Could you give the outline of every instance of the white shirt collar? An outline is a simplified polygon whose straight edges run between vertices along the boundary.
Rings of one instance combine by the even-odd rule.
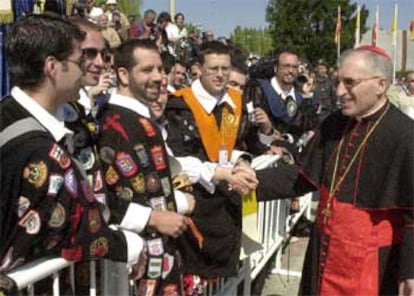
[[[191,88],[195,96],[201,105],[209,115],[212,112],[216,105],[220,105],[224,103],[226,103],[234,110],[236,107],[232,99],[228,94],[227,91],[221,98],[217,98],[213,96],[206,91],[202,85],[200,80],[198,79],[192,83]]]
[[[88,94],[88,88],[90,87],[82,87],[79,92],[80,96],[78,103],[79,103],[83,106],[85,110],[85,114],[88,115],[91,111],[92,107],[91,105],[91,101]]]
[[[276,78],[277,77],[272,77],[270,81],[272,86],[274,89],[282,98],[284,100],[287,98],[285,97],[291,96],[296,102],[297,100],[295,93],[294,87],[292,87],[287,95],[285,93],[281,88]]]
[[[108,102],[108,103],[122,107],[130,110],[133,111],[138,114],[147,118],[151,118],[149,108],[138,100],[137,99],[126,96],[121,95],[116,92],[115,92],[113,93],[112,93]]]
[[[64,121],[58,120],[55,116],[51,114],[45,109],[41,106],[19,87],[12,87],[11,94],[18,103],[25,109],[42,125],[49,131],[58,143],[66,134],[72,134],[73,132],[64,126]]]

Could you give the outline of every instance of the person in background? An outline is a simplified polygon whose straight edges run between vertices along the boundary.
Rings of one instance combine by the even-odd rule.
[[[124,41],[128,40],[129,36],[130,24],[128,19],[126,15],[117,9],[117,0],[107,0],[106,3],[106,9],[105,13],[108,17],[111,25],[118,33],[122,40],[123,41]],[[114,14],[116,15],[114,18]]]
[[[233,63],[230,72],[228,83],[227,82],[227,87],[237,90],[243,95],[244,89],[246,85],[248,73],[248,69],[246,65],[245,64],[237,63]]]
[[[101,28],[101,32],[105,39],[106,40],[108,41],[110,49],[114,49],[118,47],[121,43],[121,39],[119,35],[115,29],[109,26],[109,20],[107,15],[106,14],[102,14],[102,15],[98,17],[97,25]]]
[[[179,40],[182,38],[186,38],[188,35],[187,30],[184,25],[185,18],[183,13],[177,13],[174,17],[174,23],[171,23],[171,22],[167,25],[166,30],[169,42],[173,44],[174,44]]]
[[[177,293],[180,289],[180,263],[174,240],[180,236],[187,227],[187,219],[183,214],[191,213],[194,199],[190,193],[174,192],[172,184],[168,156],[161,133],[156,122],[150,118],[149,104],[158,99],[163,75],[160,55],[154,42],[147,39],[132,39],[122,44],[114,53],[114,67],[118,80],[118,88],[98,115],[101,133],[98,139],[98,148],[104,174],[104,180],[112,194],[109,201],[112,216],[122,228],[136,230],[145,240],[148,247],[148,268],[139,284],[137,294],[140,295],[149,289],[155,291],[155,295],[166,294],[168,290]]]
[[[201,71],[201,66],[197,58],[193,58],[190,63],[188,68],[189,75],[190,73],[191,82],[194,82],[195,80],[200,78],[202,72]]]
[[[167,90],[168,88],[169,93],[174,93],[175,91],[187,86],[188,84],[186,66],[181,60],[177,59],[175,59],[175,61],[174,65],[168,75],[168,85]]]
[[[267,171],[257,172],[258,176],[262,174],[271,175],[270,182],[261,182],[256,190],[277,198],[302,195],[306,192],[319,190],[320,198],[315,221],[305,258],[301,280],[300,295],[412,295],[414,291],[414,216],[414,149],[414,121],[387,101],[386,92],[392,82],[393,62],[384,49],[374,46],[362,46],[343,52],[340,58],[337,93],[342,108],[327,117],[311,140],[299,166],[280,165]]]
[[[314,98],[317,103],[318,107],[318,114],[321,122],[336,108],[337,98],[335,92],[335,88],[329,76],[328,70],[328,66],[327,62],[323,59],[319,59],[316,66],[316,77],[314,91]]]
[[[0,126],[1,150],[1,194],[2,198],[0,232],[0,272],[6,272],[40,257],[56,255],[71,261],[85,261],[105,257],[117,261],[127,262],[131,265],[137,263],[144,245],[139,236],[132,232],[120,230],[115,226],[110,229],[103,216],[82,167],[77,165],[77,160],[71,156],[73,145],[71,138],[72,132],[56,117],[59,108],[62,104],[78,99],[84,67],[84,61],[80,44],[84,41],[85,35],[78,27],[66,20],[45,14],[28,16],[14,23],[8,34],[5,46],[13,87],[11,94],[0,102],[0,109],[2,116]]]
[[[144,39],[148,38],[154,40],[156,39],[155,31],[156,29],[156,25],[155,20],[157,15],[155,11],[151,9],[149,9],[144,12],[144,15],[142,19],[138,22],[137,27],[137,33],[135,37],[133,38]]]
[[[396,93],[395,99],[391,98],[390,94],[388,92],[388,96],[391,102],[393,103],[401,110],[413,119],[414,119],[414,71],[409,71],[406,76],[405,78],[405,82],[402,86],[400,90]]]

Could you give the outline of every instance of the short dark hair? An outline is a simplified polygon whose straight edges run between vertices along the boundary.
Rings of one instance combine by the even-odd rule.
[[[131,39],[121,44],[115,51],[114,56],[114,64],[113,66],[116,72],[120,67],[126,68],[129,72],[136,64],[133,54],[135,49],[137,48],[153,50],[159,53],[158,48],[154,41],[149,39]]]
[[[43,68],[44,62],[48,56],[52,56],[61,61],[66,59],[73,53],[74,47],[74,41],[82,42],[85,37],[85,33],[80,30],[77,26],[66,20],[54,15],[48,14],[40,14],[38,15],[29,15],[19,20],[13,24],[7,35],[5,43],[5,51],[8,63],[10,76],[12,84],[18,86],[25,88],[35,87],[44,79]]]
[[[183,13],[179,12],[180,13],[175,14],[174,18],[175,22],[178,18],[178,17],[182,16],[181,17],[185,19],[185,17]]]
[[[199,61],[201,65],[203,65],[205,61],[205,56],[211,54],[223,54],[230,55],[230,51],[229,47],[225,45],[221,42],[216,40],[212,41],[203,43],[201,47],[200,48],[199,56]]]
[[[171,22],[171,17],[169,13],[167,12],[162,12],[158,15],[157,22],[159,24],[165,22],[165,21],[170,22]]]

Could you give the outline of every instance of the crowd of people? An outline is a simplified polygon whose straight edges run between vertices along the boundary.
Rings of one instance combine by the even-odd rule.
[[[414,293],[414,155],[413,111],[414,101],[414,72],[409,72],[402,86],[394,86],[394,96],[388,95],[392,84],[392,60],[384,50],[375,46],[363,46],[343,52],[337,70],[331,72],[327,62],[321,58],[313,67],[294,51],[286,48],[278,50],[271,57],[253,60],[242,48],[226,40],[216,39],[210,29],[202,37],[196,32],[186,32],[184,14],[178,13],[173,18],[166,12],[145,11],[141,21],[131,22],[118,10],[116,0],[108,0],[103,7],[94,6],[93,0],[69,7],[70,15],[62,18],[55,6],[45,6],[45,12],[26,16],[15,22],[6,36],[5,49],[13,89],[0,102],[1,193],[0,206],[0,293],[15,293],[16,286],[6,273],[37,258],[53,254],[75,262],[80,275],[86,262],[100,258],[126,263],[112,268],[127,269],[138,295],[204,295],[208,282],[235,275],[239,267],[242,227],[242,196],[255,190],[258,201],[283,199],[292,212],[299,210],[298,197],[308,192],[319,192],[319,204],[305,260],[300,289],[302,295],[409,295]],[[75,278],[76,294],[88,290],[88,283]],[[258,168],[253,161],[259,155],[270,161]]]

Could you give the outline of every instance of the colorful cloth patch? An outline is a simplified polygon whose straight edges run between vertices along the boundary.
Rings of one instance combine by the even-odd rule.
[[[45,162],[41,161],[33,163],[31,163],[27,166],[24,169],[23,174],[23,178],[28,180],[29,183],[33,184],[36,188],[40,188],[45,182],[47,178],[48,172],[47,166],[46,166]]]
[[[149,174],[148,174],[146,178],[146,187],[148,192],[156,192],[160,189],[161,185],[161,183],[157,173],[153,172]]]
[[[129,177],[130,177],[137,173],[138,169],[138,168],[137,164],[133,161],[133,159],[128,153],[122,152],[118,152],[116,156],[116,161],[115,161],[118,168],[122,175]]]
[[[13,260],[13,247],[10,247],[6,253],[3,258],[0,262],[0,272],[3,271],[8,270]]]
[[[89,170],[92,169],[95,163],[95,155],[91,147],[86,147],[80,151],[79,158],[85,170]]]
[[[50,196],[56,196],[59,190],[62,186],[64,182],[64,178],[60,175],[56,174],[52,174],[49,178],[49,185],[47,195]]]
[[[153,278],[158,278],[161,276],[162,270],[162,258],[150,258],[148,264],[147,276],[150,278],[155,279]]]
[[[92,203],[94,200],[94,194],[92,188],[89,183],[88,181],[82,180],[81,183],[82,188],[84,195],[84,196],[88,202]]]
[[[120,186],[115,189],[116,193],[116,195],[120,198],[127,201],[131,201],[133,196],[133,192],[131,188],[126,187],[122,187]]]
[[[57,228],[61,227],[64,223],[66,219],[66,213],[65,209],[62,204],[58,202],[53,210],[53,211],[48,222],[48,225],[53,228]]]
[[[75,122],[79,117],[79,116],[75,109],[69,104],[64,104],[61,110],[63,114],[64,121],[69,122]]]
[[[165,195],[168,196],[171,194],[171,188],[170,181],[169,177],[163,177],[161,180],[162,188]]]
[[[167,210],[172,211],[176,212],[174,211],[176,211],[176,207],[174,203],[175,202],[169,201],[167,204]]]
[[[119,179],[119,176],[116,171],[112,166],[109,166],[105,174],[105,180],[108,185],[112,185],[116,183]]]
[[[27,197],[23,196],[20,196],[18,202],[17,212],[17,216],[20,218],[26,213],[30,206],[30,201]]]
[[[141,279],[139,282],[139,287],[138,287],[136,295],[143,296],[151,296],[155,295],[156,284],[156,280],[146,279]]]
[[[140,164],[144,167],[145,167],[149,166],[150,162],[149,161],[148,155],[143,144],[136,144],[134,147],[134,149],[139,160],[140,160]]]
[[[148,253],[153,256],[158,256],[162,255],[164,251],[162,239],[160,238],[157,238],[153,239],[147,240],[147,243]]]
[[[103,146],[100,150],[100,159],[104,162],[108,164],[112,164],[115,158],[115,150],[110,147],[106,146]]]
[[[163,263],[162,278],[164,279],[168,276],[172,269],[174,264],[174,256],[170,254],[166,253],[164,253],[163,258]]]
[[[67,192],[74,198],[76,198],[78,193],[78,188],[77,181],[74,174],[74,170],[71,168],[65,172],[64,179],[64,186]]]
[[[140,118],[139,121],[142,125],[147,135],[147,136],[152,137],[156,135],[156,132],[154,127],[150,122],[148,119],[144,118]]]
[[[62,236],[58,235],[53,235],[55,236],[48,237],[44,242],[44,247],[48,250],[52,249],[53,248],[59,243],[62,238]]]
[[[104,237],[100,237],[92,242],[89,248],[90,250],[90,254],[93,258],[95,256],[97,257],[101,257],[108,253],[109,247],[109,245],[108,240]]]
[[[59,164],[59,166],[63,169],[67,169],[71,165],[71,161],[69,156],[68,155],[59,145],[55,144],[54,143],[50,150],[48,155],[57,163]]]
[[[26,233],[27,233],[31,235],[37,234],[40,230],[41,226],[41,220],[38,212],[34,210],[30,210],[18,223],[18,225],[26,229]]]
[[[164,211],[167,210],[166,201],[165,197],[163,196],[159,196],[161,197],[151,197],[149,201],[152,209],[160,211]]]
[[[160,171],[166,168],[166,163],[164,158],[162,146],[161,145],[157,145],[152,148],[151,149],[151,153],[152,157],[156,170]]]
[[[94,194],[94,197],[96,201],[104,205],[106,205],[106,194],[104,193],[98,193]]]
[[[178,290],[178,285],[176,284],[168,284],[163,288],[162,295],[165,296],[177,296],[179,295]]]
[[[88,228],[89,232],[94,234],[100,231],[102,227],[102,221],[100,211],[98,208],[93,208],[88,210]]]
[[[131,185],[134,191],[138,193],[145,193],[145,178],[143,173],[139,173],[138,175],[133,177],[130,179]]]
[[[97,170],[95,173],[93,188],[94,192],[99,192],[103,187],[103,185],[102,174],[100,170]]]

